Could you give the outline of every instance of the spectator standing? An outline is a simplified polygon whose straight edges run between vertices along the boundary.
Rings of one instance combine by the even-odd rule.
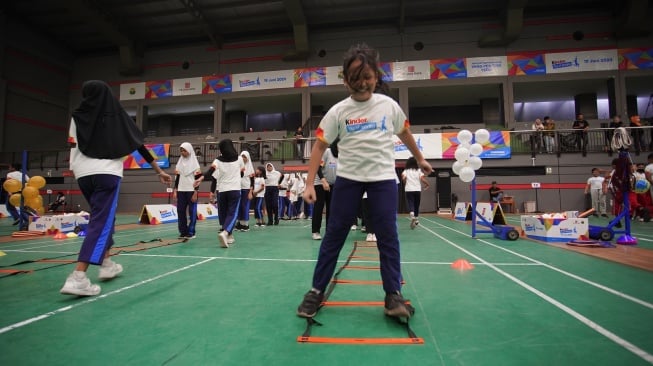
[[[547,153],[551,155],[554,151],[555,145],[555,121],[548,116],[544,116],[544,131],[543,136],[545,148]]]
[[[591,204],[595,211],[594,210],[593,216],[597,217],[600,215],[603,217],[608,217],[606,213],[606,195],[604,191],[604,182],[605,178],[601,174],[601,170],[597,168],[593,168],[591,172],[592,176],[588,178],[586,186],[584,190],[585,195],[589,194],[591,198]]]
[[[582,113],[578,113],[572,125],[572,129],[576,130],[576,142],[578,150],[581,151],[583,156],[586,156],[587,150],[588,138],[589,122],[584,119],[584,115]]]
[[[543,132],[545,127],[541,119],[537,118],[534,122],[532,126],[533,133],[532,138],[532,152],[537,152],[541,154],[544,145],[543,142]]]
[[[645,150],[644,133],[639,115],[631,115],[630,118],[630,123],[632,140],[633,146],[635,150],[637,156],[641,151]]]

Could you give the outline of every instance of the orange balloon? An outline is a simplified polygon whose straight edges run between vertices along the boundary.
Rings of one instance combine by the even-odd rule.
[[[25,187],[22,192],[23,197],[27,200],[37,197],[39,195],[39,191],[37,188],[28,185],[28,186]]]
[[[46,179],[41,176],[32,176],[27,183],[27,185],[39,189],[43,188],[46,184]]]
[[[29,207],[33,209],[38,211],[39,208],[43,208],[43,200],[42,196],[38,195],[38,196],[31,198],[26,198],[24,204]]]
[[[21,202],[21,194],[19,193],[15,193],[10,196],[9,201],[11,204],[12,205],[16,207],[19,207]]]
[[[22,183],[19,181],[15,179],[7,179],[3,184],[3,189],[9,193],[14,193],[20,191],[22,187]]]

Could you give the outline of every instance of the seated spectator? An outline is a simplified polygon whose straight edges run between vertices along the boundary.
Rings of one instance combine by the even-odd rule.
[[[492,181],[490,189],[489,187],[490,201],[499,203],[502,200],[504,193],[502,189],[496,185],[497,183],[496,181]]]
[[[57,196],[53,202],[49,204],[48,211],[51,212],[56,211],[60,206],[64,206],[66,198],[64,194],[61,191],[57,193]]]

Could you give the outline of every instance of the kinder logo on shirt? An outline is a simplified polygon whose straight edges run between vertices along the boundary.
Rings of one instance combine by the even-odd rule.
[[[355,132],[372,130],[376,130],[377,123],[370,121],[366,118],[358,118],[354,119],[349,119],[345,121],[347,132]]]

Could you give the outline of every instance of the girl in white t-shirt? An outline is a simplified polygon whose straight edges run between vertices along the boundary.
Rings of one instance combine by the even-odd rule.
[[[197,220],[197,204],[199,192],[199,187],[203,179],[199,163],[192,145],[187,142],[183,142],[180,147],[180,157],[177,163],[175,171],[176,176],[173,193],[173,198],[176,202],[177,207],[179,239],[190,239],[195,238],[195,228]]]
[[[429,184],[425,177],[423,172],[420,170],[414,157],[409,157],[406,162],[405,169],[402,173],[402,180],[404,184],[406,200],[411,220],[410,228],[413,229],[419,224],[418,217],[419,219],[419,210],[421,199],[421,193],[422,189],[426,190],[429,186]]]
[[[254,184],[251,190],[251,196],[253,197],[254,205],[254,213],[256,221],[256,226],[261,227],[265,227],[264,221],[263,210],[263,206],[265,195],[266,188],[265,183],[266,176],[265,172],[266,170],[264,166],[259,166],[255,171]]]

